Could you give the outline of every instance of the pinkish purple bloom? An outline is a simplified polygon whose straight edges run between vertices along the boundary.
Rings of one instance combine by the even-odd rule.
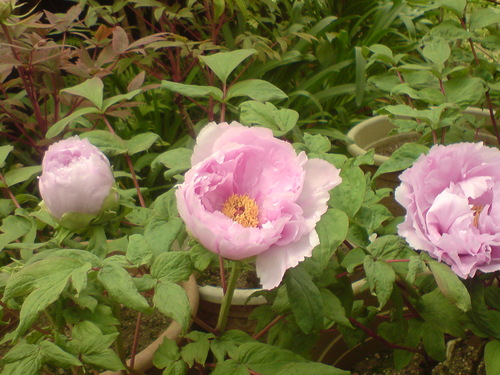
[[[270,289],[279,285],[286,270],[295,266],[306,257],[310,256],[313,248],[320,243],[314,227],[326,209],[330,190],[341,182],[338,169],[324,160],[307,158],[304,152],[297,155],[290,143],[274,138],[270,130],[258,127],[249,128],[234,122],[220,124],[210,123],[199,134],[192,158],[192,168],[185,174],[185,182],[178,187],[176,194],[179,212],[189,232],[208,249],[228,259],[239,260],[256,256],[257,273],[264,288]]]
[[[101,210],[105,199],[110,193],[114,180],[109,161],[103,153],[86,139],[80,139],[76,136],[52,144],[44,155],[42,166],[42,174],[39,179],[39,185],[40,193],[47,208],[55,218],[60,219],[66,213],[98,214]]]
[[[406,238],[407,242],[416,249],[427,251],[431,256],[450,265],[453,271],[462,278],[473,277],[477,271],[490,272],[500,270],[500,150],[484,146],[480,143],[459,143],[446,146],[433,146],[427,155],[422,155],[414,165],[399,176],[402,182],[395,192],[397,201],[407,209],[405,221],[398,227],[400,235]]]

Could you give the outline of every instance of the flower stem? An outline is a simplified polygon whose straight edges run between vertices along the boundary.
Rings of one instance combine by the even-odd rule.
[[[241,269],[241,262],[233,262],[233,266],[228,284],[226,293],[224,295],[221,307],[219,314],[218,322],[215,330],[220,334],[225,331],[230,309],[233,296],[236,285]]]

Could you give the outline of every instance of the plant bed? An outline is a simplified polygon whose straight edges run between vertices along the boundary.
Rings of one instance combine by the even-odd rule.
[[[355,375],[370,375],[374,374],[395,375],[486,375],[485,366],[483,358],[483,351],[485,342],[474,337],[463,339],[456,339],[452,340],[447,343],[447,360],[442,362],[436,362],[417,353],[409,364],[401,370],[394,369],[394,362],[392,352],[379,352],[368,354],[363,353],[363,359],[354,363],[348,364],[347,360],[340,361],[337,366],[344,369],[347,364],[348,369]],[[374,342],[375,348],[378,344]]]

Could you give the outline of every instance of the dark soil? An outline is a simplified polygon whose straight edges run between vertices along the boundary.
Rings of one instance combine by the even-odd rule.
[[[422,356],[417,353],[407,367],[400,370],[395,370],[393,362],[392,352],[378,353],[364,359],[353,366],[352,371],[352,375],[486,375],[483,357],[484,342],[475,338],[459,339],[450,341],[447,346],[448,360],[441,362],[436,362],[427,360]]]
[[[260,288],[259,280],[256,274],[255,270],[244,270],[240,273],[236,287],[240,289],[249,289]],[[221,279],[220,270],[215,268],[209,268],[202,273],[197,279],[197,283],[202,286],[207,285],[217,286],[221,286]],[[226,282],[228,281],[230,274],[230,270],[226,270]]]
[[[416,142],[420,139],[421,135],[416,135],[413,137],[409,136],[405,138],[401,139],[384,139],[380,141],[376,142],[369,147],[374,149],[376,154],[378,154],[389,157],[393,154],[392,153],[402,146],[403,144],[411,142]]]
[[[156,309],[152,314],[142,314],[138,343],[137,352],[138,353],[145,348],[157,338],[161,332],[165,331],[171,322],[172,321]],[[129,358],[131,353],[138,312],[134,310],[123,308],[122,310],[120,331],[121,333],[126,356]],[[151,304],[150,296],[147,298]]]

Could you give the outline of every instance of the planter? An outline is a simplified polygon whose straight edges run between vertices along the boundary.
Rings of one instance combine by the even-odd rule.
[[[267,303],[267,300],[262,296],[248,298],[254,293],[264,289],[235,289],[226,327],[229,330],[234,329],[243,331],[252,334],[256,325],[255,321],[249,320],[249,316],[256,307]],[[223,296],[223,291],[221,287],[207,285],[199,287],[200,302],[197,317],[212,327],[216,327]]]
[[[393,152],[404,143],[417,141],[421,136],[418,132],[413,132],[391,135],[388,134],[396,127],[390,121],[388,116],[376,116],[361,122],[352,128],[346,135],[355,142],[347,146],[349,153],[354,157],[362,155],[372,149],[384,149],[389,152]],[[400,172],[384,173],[378,177],[375,182],[376,188],[390,188],[393,190],[400,184],[399,177]],[[404,215],[405,211],[394,199],[392,192],[390,197],[384,198],[381,203],[385,205],[396,216]],[[374,158],[374,165],[364,165],[362,167],[365,172],[369,172],[373,175],[381,164],[390,158],[379,153],[375,153]],[[468,108],[462,112],[473,115],[485,119],[485,125],[487,126],[492,124],[489,111],[476,108]],[[479,140],[489,145],[497,145],[496,137],[489,134],[484,133],[479,135]]]
[[[153,367],[153,356],[159,346],[165,338],[172,340],[177,340],[180,336],[182,332],[182,327],[177,322],[173,321],[171,323],[165,331],[161,332],[157,339],[150,344],[149,346],[137,354],[135,358],[134,369],[138,373],[143,373],[149,370]],[[197,314],[199,302],[199,296],[198,287],[194,275],[192,275],[188,281],[181,284],[187,294],[193,316]],[[102,375],[119,375],[120,372],[105,371]]]

